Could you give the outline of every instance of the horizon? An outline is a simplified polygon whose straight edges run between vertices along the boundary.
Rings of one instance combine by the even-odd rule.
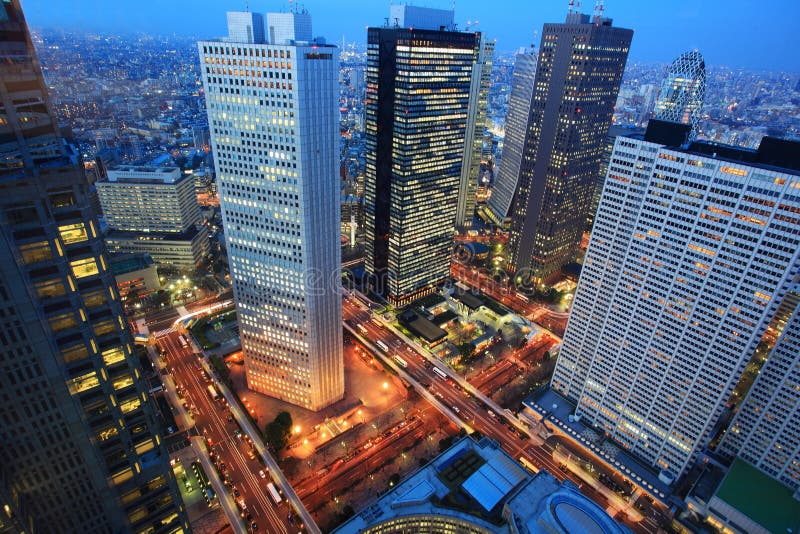
[[[687,0],[676,0],[666,7],[629,0],[611,0],[605,7],[604,16],[614,19],[614,25],[635,30],[628,61],[638,63],[669,63],[684,51],[696,49],[702,53],[708,66],[721,65],[737,69],[779,72],[800,72],[800,55],[779,52],[800,49],[800,36],[793,28],[793,21],[800,13],[799,5],[789,0],[780,0],[757,7],[746,0],[712,0],[700,4]],[[80,30],[89,33],[171,35],[201,40],[226,35],[226,11],[244,10],[247,1],[239,0],[220,6],[211,0],[198,0],[189,8],[182,2],[159,4],[154,0],[120,1],[112,5],[96,0],[76,0],[64,5],[41,0],[26,0],[24,6],[28,23],[35,28],[55,28],[70,31]],[[544,5],[534,6],[507,0],[500,10],[477,0],[460,0],[455,10],[458,27],[464,29],[467,25],[497,41],[497,50],[510,52],[534,43],[538,49],[542,24],[563,21],[567,13],[567,2],[551,0]],[[366,27],[381,26],[388,13],[389,2],[376,2],[364,0],[344,0],[334,3],[323,0],[306,0],[304,7],[312,16],[314,34],[324,36],[330,43],[351,42],[366,43]],[[286,11],[290,3],[255,1],[249,3],[250,10],[258,13]],[[431,0],[424,3],[431,7],[449,9],[452,4],[445,0]],[[663,38],[665,26],[673,28],[668,41]],[[594,6],[588,5],[579,10],[591,14]],[[342,18],[341,14],[351,12],[357,16]],[[770,28],[758,33],[755,28]],[[163,16],[153,17],[154,10]],[[518,15],[508,16],[511,9]]]

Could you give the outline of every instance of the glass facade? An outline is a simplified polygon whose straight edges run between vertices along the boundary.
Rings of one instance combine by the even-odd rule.
[[[366,86],[366,130],[365,225],[367,240],[365,264],[377,291],[387,296],[394,305],[403,306],[432,291],[436,284],[448,278],[468,123],[473,71],[480,55],[481,34],[399,28],[369,28]]]
[[[48,105],[43,80],[18,1],[0,2],[0,35],[4,44],[0,64],[0,108],[6,120],[0,121],[0,157],[0,388],[0,434],[11,438],[0,441],[3,474],[0,490],[7,513],[22,514],[12,519],[27,531],[54,532],[185,532],[189,527],[165,450],[161,444],[154,411],[140,377],[138,359],[132,354],[133,344],[121,311],[112,274],[106,268],[104,244],[94,230],[98,226],[87,196],[88,184],[82,169],[72,160],[56,130]],[[148,513],[131,520],[122,501],[123,494],[139,491],[139,496],[130,505],[145,508]],[[115,388],[114,379],[122,374],[130,378],[125,388]],[[157,491],[142,491],[156,478],[165,481]],[[101,353],[111,351],[119,355],[105,362]],[[93,296],[99,291],[111,297],[100,301]]]

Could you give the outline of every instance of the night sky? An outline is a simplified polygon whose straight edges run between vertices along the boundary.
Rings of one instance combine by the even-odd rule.
[[[696,48],[705,56],[706,64],[756,69],[800,71],[799,0],[605,0],[605,15],[614,18],[614,25],[635,29],[630,60],[668,62],[684,51]],[[58,27],[113,32],[144,32],[158,34],[177,34],[203,38],[219,37],[226,34],[225,10],[244,10],[246,0],[21,0],[29,23],[34,28]],[[535,42],[538,48],[540,27],[546,22],[562,22],[567,12],[568,0],[455,0],[456,18],[460,29],[465,29],[467,21],[480,21],[476,28],[497,39],[498,51],[512,50]],[[305,0],[299,3],[312,14],[314,34],[324,36],[330,41],[365,41],[367,26],[381,26],[388,15],[389,0]],[[260,12],[288,10],[288,0],[250,0],[250,10]],[[412,1],[416,5],[440,8],[452,8],[453,0]],[[584,0],[582,11],[592,13],[594,0]]]

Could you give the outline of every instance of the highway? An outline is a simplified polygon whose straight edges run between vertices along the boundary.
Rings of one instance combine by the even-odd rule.
[[[267,532],[284,534],[303,532],[285,500],[277,506],[272,502],[266,487],[271,480],[266,471],[263,479],[258,473],[266,469],[253,449],[252,443],[236,423],[226,402],[222,397],[214,401],[207,389],[212,380],[204,374],[198,357],[194,355],[191,347],[182,347],[177,332],[169,332],[158,337],[156,341],[159,348],[164,351],[168,368],[183,397],[184,406],[179,409],[189,408],[195,420],[195,428],[204,436],[211,451],[213,461],[237,503],[243,502],[246,508],[242,510],[238,505],[240,513],[248,532]]]
[[[644,519],[636,509],[622,502],[618,496],[600,484],[598,490],[567,469],[562,469],[562,465],[554,457],[554,437],[540,445],[536,445],[533,440],[514,427],[498,409],[491,410],[486,403],[465,390],[453,377],[443,379],[433,372],[433,364],[421,353],[375,319],[356,297],[343,298],[343,319],[350,328],[371,344],[380,341],[388,347],[388,353],[379,350],[375,353],[394,363],[393,367],[397,366],[394,356],[400,356],[406,363],[402,370],[423,387],[466,424],[499,443],[510,456],[517,460],[523,458],[538,469],[545,469],[559,480],[569,479],[581,488],[584,494],[610,511],[613,515],[622,508],[627,508],[627,513],[637,520],[631,520],[625,515],[615,517],[624,523],[635,532],[654,533],[659,529],[657,518],[661,512],[646,513]],[[606,474],[621,483],[622,479],[618,473],[610,470]],[[453,373],[441,362],[438,366],[448,374]],[[611,504],[606,496],[613,494]],[[604,469],[595,462],[597,469]],[[443,411],[446,416],[451,415]]]

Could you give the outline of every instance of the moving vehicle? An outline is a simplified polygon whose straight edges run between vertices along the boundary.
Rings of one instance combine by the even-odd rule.
[[[181,333],[178,337],[178,339],[182,347],[187,348],[189,345],[187,338],[182,334]]]
[[[216,388],[213,384],[209,384],[211,385],[208,385],[207,390],[212,400],[218,400],[220,397],[220,395]]]
[[[446,373],[439,368],[435,366],[431,369],[437,376],[438,377],[443,380],[447,380],[447,376]]]
[[[273,482],[267,483],[267,489],[270,496],[276,505],[283,501]]]
[[[376,344],[383,352],[387,353],[389,352],[389,348],[388,347],[383,341],[377,339]]]
[[[403,368],[407,368],[408,364],[404,359],[397,355],[396,355],[392,357],[394,358],[393,359],[399,366]]]

